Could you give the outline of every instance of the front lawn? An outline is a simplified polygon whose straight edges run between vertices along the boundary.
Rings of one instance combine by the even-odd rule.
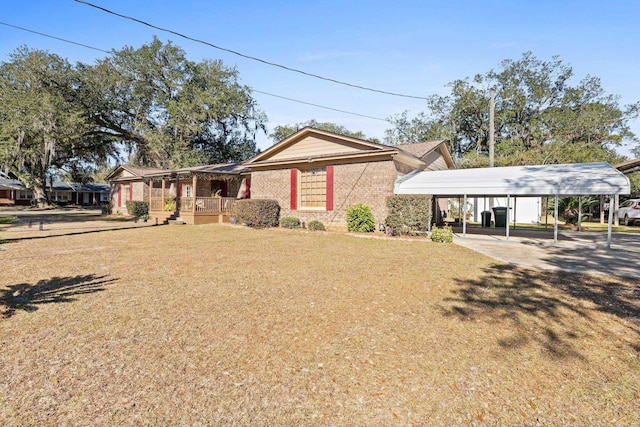
[[[404,241],[365,239],[339,234],[276,230],[252,230],[219,225],[150,227],[4,243],[0,287],[0,425],[618,425],[634,425],[640,412],[640,281],[615,278],[512,268],[458,246],[418,240]]]

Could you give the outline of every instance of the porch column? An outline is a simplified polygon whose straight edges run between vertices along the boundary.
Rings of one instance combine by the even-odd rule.
[[[150,179],[148,183],[149,189],[148,201],[149,205],[149,210],[151,210],[152,202],[153,184],[153,179]],[[143,182],[143,191],[144,189],[144,180]]]
[[[192,205],[192,211],[195,215],[196,210],[196,206],[197,186],[197,176],[194,175],[192,179],[193,195],[192,193],[193,198]]]
[[[164,208],[165,198],[165,180],[166,179],[162,178],[161,183],[161,210],[165,209]]]

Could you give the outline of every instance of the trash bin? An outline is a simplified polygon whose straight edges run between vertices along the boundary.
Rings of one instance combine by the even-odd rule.
[[[495,227],[506,227],[506,223],[507,209],[506,207],[494,207],[493,210],[494,215],[495,219]]]
[[[490,227],[491,225],[491,211],[482,211],[481,213],[482,227]]]

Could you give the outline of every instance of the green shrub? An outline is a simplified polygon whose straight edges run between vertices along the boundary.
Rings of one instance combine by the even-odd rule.
[[[18,217],[14,216],[7,216],[3,217],[0,217],[0,224],[10,224],[14,222],[18,221]]]
[[[175,211],[176,209],[176,200],[175,196],[169,196],[169,197],[165,199],[165,202],[163,206],[163,211]]]
[[[325,228],[324,224],[320,221],[316,220],[312,220],[307,224],[307,228],[310,230],[315,231],[323,231],[326,229]]]
[[[395,195],[387,198],[386,204],[388,208],[389,213],[385,221],[385,226],[388,233],[398,235],[402,234],[415,235],[426,235],[432,214],[432,196],[428,195]]]
[[[438,227],[433,227],[431,231],[431,240],[435,242],[446,243],[453,243],[453,232],[451,226],[444,226],[440,228]]]
[[[101,211],[103,215],[111,215],[112,213],[112,206],[111,202],[103,202],[101,205]]]
[[[234,215],[236,223],[244,224],[250,227],[259,228],[274,227],[278,226],[278,221],[280,213],[280,207],[276,200],[264,199],[244,199],[242,200],[237,200],[234,206]]]
[[[362,204],[357,204],[348,208],[346,212],[347,228],[349,232],[371,232],[375,230],[375,219],[369,206]]]
[[[149,209],[149,205],[147,202],[137,201],[127,201],[126,204],[127,210],[129,214],[138,218],[148,216]]]
[[[301,225],[299,218],[290,216],[280,217],[279,223],[280,227],[287,228],[299,228]]]

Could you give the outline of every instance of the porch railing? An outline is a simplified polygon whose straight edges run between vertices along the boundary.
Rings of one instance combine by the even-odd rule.
[[[194,211],[194,203],[195,203],[195,213],[227,213],[232,211],[236,200],[236,198],[230,197],[196,197],[194,201],[194,197],[181,197],[179,200],[178,210],[186,213]],[[165,203],[162,198],[152,197],[150,200],[150,211],[164,211]]]

